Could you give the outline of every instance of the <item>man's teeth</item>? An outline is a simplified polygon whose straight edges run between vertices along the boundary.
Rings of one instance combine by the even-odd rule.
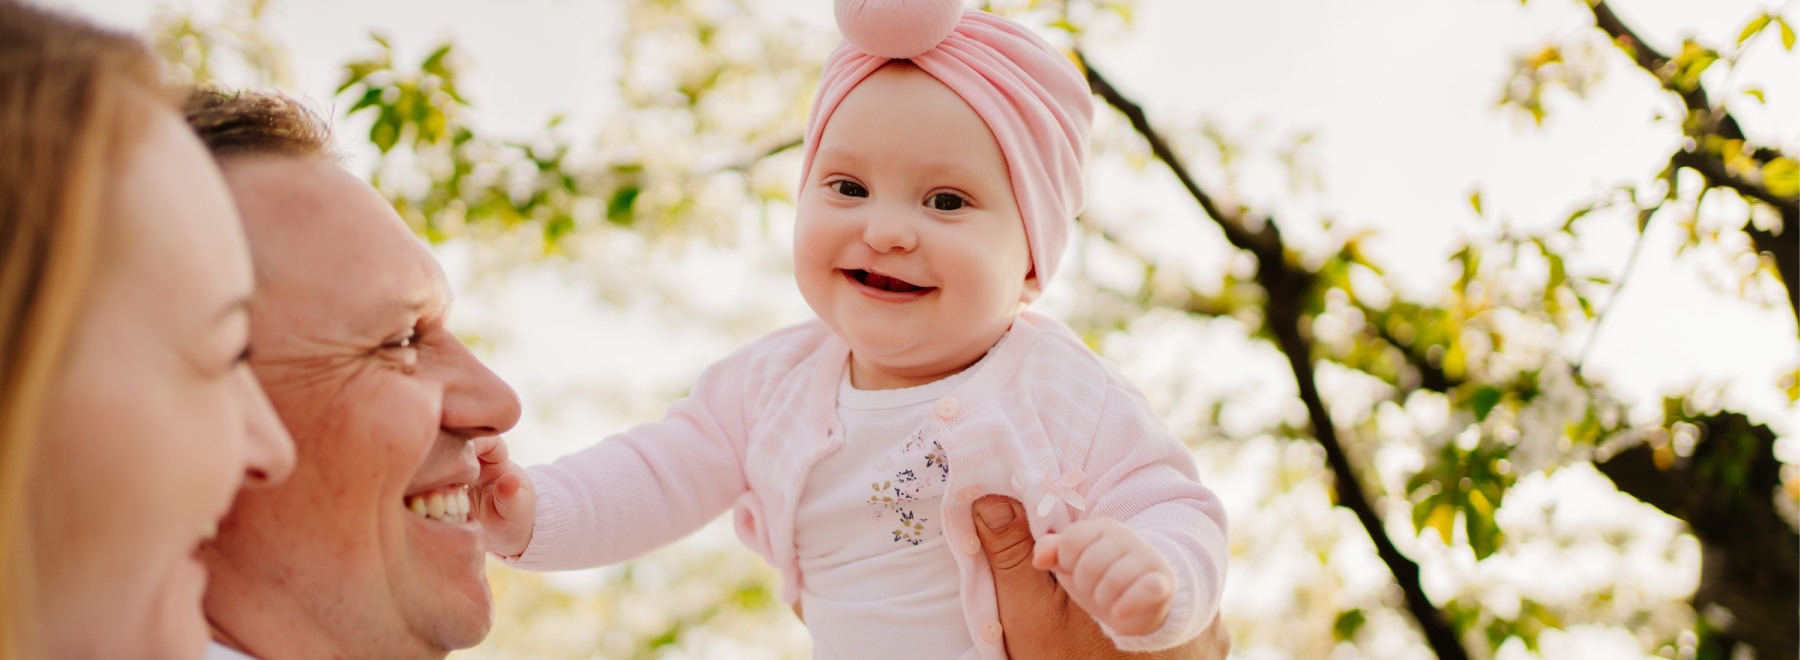
[[[420,518],[426,518],[448,523],[462,523],[467,521],[471,510],[471,504],[467,485],[459,484],[405,497],[406,507]]]

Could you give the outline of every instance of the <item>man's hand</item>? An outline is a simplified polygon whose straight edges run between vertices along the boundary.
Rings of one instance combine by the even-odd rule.
[[[1032,563],[1034,568],[1051,571],[1077,605],[1122,635],[1137,636],[1152,633],[1162,626],[1173,603],[1175,575],[1167,562],[1141,535],[1121,521],[1109,518],[1092,518],[1071,524],[1060,533],[1050,534],[1037,544]]]
[[[1075,603],[1052,574],[1032,567],[1035,545],[1024,508],[1017,501],[1001,496],[986,496],[972,504],[977,534],[981,540],[994,579],[1002,631],[1009,657],[1024,660],[1130,659],[1139,660],[1219,660],[1227,657],[1230,647],[1229,633],[1217,617],[1198,638],[1182,646],[1152,653],[1130,653],[1118,650],[1099,627],[1098,623]]]
[[[535,491],[526,472],[509,458],[504,440],[497,436],[475,439],[474,446],[481,467],[475,488],[474,518],[482,525],[486,548],[489,552],[505,557],[516,557],[524,553],[531,539],[535,517]]]

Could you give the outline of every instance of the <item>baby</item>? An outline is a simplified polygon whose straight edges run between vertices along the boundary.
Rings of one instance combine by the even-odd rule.
[[[1196,637],[1218,611],[1226,563],[1226,524],[1221,503],[1199,480],[1191,456],[1134,388],[1059,321],[1025,309],[1054,275],[1083,201],[1082,169],[1093,110],[1088,87],[1069,59],[1015,23],[947,1],[838,0],[837,19],[846,40],[829,58],[806,134],[794,245],[795,280],[818,319],[775,332],[709,367],[662,422],[642,425],[550,464],[527,470],[486,455],[482,480],[498,494],[479,513],[492,551],[520,567],[550,571],[625,561],[692,533],[730,507],[741,539],[781,571],[784,597],[805,615],[817,657],[1005,658],[993,587],[969,510],[982,494],[1004,494],[1024,502],[1038,546],[1035,558],[1123,651],[1167,649]]]

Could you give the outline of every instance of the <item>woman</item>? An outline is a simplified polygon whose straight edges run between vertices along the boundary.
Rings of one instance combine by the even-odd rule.
[[[0,0],[0,658],[200,657],[209,630],[199,607],[206,573],[193,554],[213,533],[240,486],[279,482],[292,468],[294,448],[245,365],[251,270],[241,227],[223,182],[204,149],[181,121],[152,53],[138,40],[11,0]]]

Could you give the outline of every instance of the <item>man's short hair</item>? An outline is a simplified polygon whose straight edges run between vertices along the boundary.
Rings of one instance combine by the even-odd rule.
[[[189,92],[183,109],[186,120],[215,158],[243,155],[311,156],[336,159],[338,155],[333,144],[329,126],[318,114],[296,99],[278,93],[247,91],[232,91],[214,87],[198,87]]]

